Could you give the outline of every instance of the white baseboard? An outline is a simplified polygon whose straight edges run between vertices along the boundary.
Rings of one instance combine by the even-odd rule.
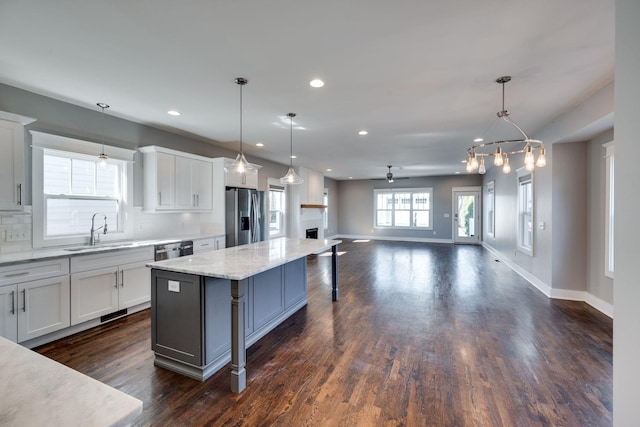
[[[608,303],[597,297],[585,291],[579,291],[560,289],[555,289],[550,286],[506,257],[494,248],[482,241],[482,246],[492,254],[548,297],[554,299],[571,300],[585,302],[597,310],[613,319],[613,305]]]
[[[363,235],[347,235],[342,234],[335,236],[335,238],[348,239],[376,240],[391,241],[421,242],[424,243],[443,243],[450,244],[454,242],[450,239],[421,238],[405,237],[377,236]]]

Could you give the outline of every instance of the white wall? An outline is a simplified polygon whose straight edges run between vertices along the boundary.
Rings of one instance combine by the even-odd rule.
[[[640,408],[638,404],[638,387],[640,383],[640,370],[638,364],[640,353],[640,297],[639,260],[640,226],[638,220],[640,209],[640,169],[637,162],[640,131],[640,115],[637,110],[640,97],[640,50],[637,45],[640,40],[640,0],[616,0],[615,131],[615,227],[614,306],[615,311],[613,365],[613,391],[614,427],[637,426],[640,419]]]

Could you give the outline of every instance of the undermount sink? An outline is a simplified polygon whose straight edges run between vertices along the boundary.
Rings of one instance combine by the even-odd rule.
[[[66,251],[74,252],[88,250],[95,250],[109,248],[126,248],[136,246],[136,243],[113,243],[109,244],[85,245],[66,248],[63,249]]]

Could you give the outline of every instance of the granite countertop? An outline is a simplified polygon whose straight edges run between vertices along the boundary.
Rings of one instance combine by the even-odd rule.
[[[314,253],[318,253],[327,250],[341,242],[341,240],[330,240],[278,238],[261,242],[249,244],[162,261],[148,263],[147,266],[158,269],[197,275],[235,280],[242,280],[256,274]]]
[[[2,373],[2,386],[0,392],[0,425],[25,426],[42,426],[46,425],[63,426],[125,426],[131,424],[142,411],[143,405],[141,401],[133,397],[13,342],[0,337],[0,369]]]
[[[159,245],[178,242],[188,240],[194,240],[222,236],[221,235],[204,235],[180,237],[160,239],[138,240],[114,241],[106,241],[93,246],[85,245],[74,245],[37,249],[26,251],[10,253],[0,253],[0,265],[49,259],[111,251]]]

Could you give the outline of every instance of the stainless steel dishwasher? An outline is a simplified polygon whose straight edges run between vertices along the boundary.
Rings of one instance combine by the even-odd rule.
[[[193,241],[189,240],[188,241],[184,241],[173,243],[158,245],[155,246],[154,256],[154,260],[158,261],[186,256],[193,254]]]

